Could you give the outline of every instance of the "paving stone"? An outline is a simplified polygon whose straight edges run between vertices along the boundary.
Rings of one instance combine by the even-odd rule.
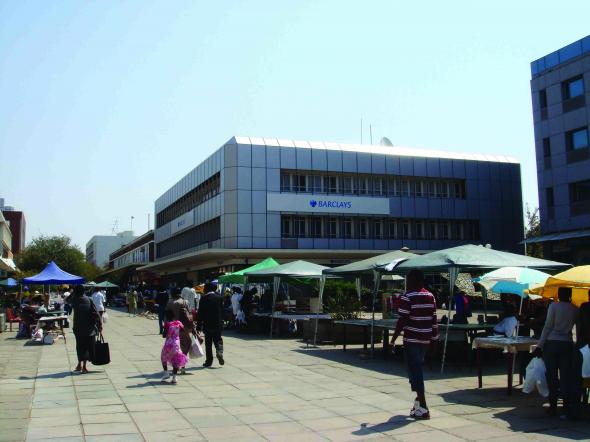
[[[83,424],[84,431],[85,435],[89,436],[98,435],[115,435],[122,434],[137,433],[138,430],[135,424],[131,422],[111,422],[109,423],[93,423]]]

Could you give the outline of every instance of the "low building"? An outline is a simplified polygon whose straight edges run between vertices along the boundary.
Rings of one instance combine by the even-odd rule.
[[[527,243],[538,242],[543,243],[544,257],[577,265],[590,263],[590,90],[585,84],[590,84],[590,35],[530,63],[531,65],[531,84],[541,229],[541,236],[528,239]]]
[[[110,279],[116,275],[117,282],[124,287],[130,284],[134,285],[141,282],[145,282],[151,285],[157,284],[157,275],[150,272],[145,272],[137,271],[137,268],[145,266],[153,262],[155,257],[154,236],[154,230],[149,231],[122,247],[113,252],[109,256],[108,270],[101,275],[104,279]]]
[[[499,250],[522,251],[523,226],[520,164],[515,159],[498,155],[452,153],[395,146],[373,146],[240,137],[233,137],[155,201],[155,235],[156,261],[143,268],[160,272],[163,282],[196,281],[241,268],[268,256],[281,260],[304,259],[332,266],[406,247],[414,251],[430,251],[467,243],[490,244]]]
[[[3,198],[0,198],[0,211],[2,211],[5,218],[8,223],[12,234],[12,254],[17,255],[25,248],[26,238],[26,222],[24,212],[16,210],[11,206],[5,206]]]
[[[0,211],[0,277],[5,277],[8,273],[12,273],[16,271],[16,267],[13,260],[12,245],[12,235],[8,223],[4,217],[2,211]]]
[[[86,260],[101,268],[105,268],[109,262],[109,257],[110,253],[131,242],[136,238],[131,231],[124,231],[114,235],[95,235],[86,243]]]

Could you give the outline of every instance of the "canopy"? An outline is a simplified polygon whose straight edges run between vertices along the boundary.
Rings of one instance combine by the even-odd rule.
[[[371,273],[375,270],[379,270],[383,269],[392,262],[402,260],[406,260],[410,258],[417,257],[418,255],[406,252],[399,250],[401,251],[395,251],[373,257],[334,268],[329,268],[323,271],[324,274],[343,276],[346,275],[356,275],[364,273]]]
[[[6,278],[8,279],[2,280],[0,282],[0,286],[10,287],[14,287],[17,286],[17,282],[15,279],[11,278]]]
[[[434,271],[447,272],[451,268],[466,270],[475,270],[496,269],[507,266],[522,267],[528,267],[536,269],[558,269],[569,267],[569,264],[546,260],[492,249],[486,247],[474,245],[463,245],[426,254],[409,259],[399,264],[392,262],[393,265],[387,268],[395,272],[405,273],[413,269],[418,269],[426,271]]]
[[[225,283],[230,283],[241,284],[245,283],[245,279],[244,273],[254,271],[263,270],[279,266],[279,263],[271,257],[269,257],[264,260],[250,267],[231,273],[223,275],[218,278],[218,282],[222,284]]]
[[[101,282],[94,285],[94,287],[105,288],[118,288],[119,286],[108,281],[103,281],[105,282]]]
[[[79,276],[73,275],[62,270],[52,261],[38,274],[22,280],[23,284],[71,284],[75,285],[84,283],[84,278]]]
[[[488,290],[497,293],[510,293],[525,297],[527,289],[533,286],[541,285],[552,275],[534,269],[518,267],[502,267],[473,280]]]
[[[328,269],[328,267],[300,260],[298,260],[285,264],[276,266],[266,269],[255,271],[249,271],[244,273],[249,279],[256,278],[265,278],[277,276],[280,277],[303,278],[320,278],[324,270]]]
[[[544,286],[530,290],[530,293],[540,294],[544,297],[548,298],[557,299],[558,287],[572,287],[572,302],[579,307],[583,303],[589,301],[590,277],[590,265],[586,265],[572,268],[548,278]]]

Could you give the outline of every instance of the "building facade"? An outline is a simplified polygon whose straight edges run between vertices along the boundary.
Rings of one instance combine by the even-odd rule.
[[[590,112],[590,35],[531,63],[531,83],[539,199],[542,236],[527,242],[543,242],[545,257],[575,264],[590,264],[590,151],[589,134]]]
[[[5,219],[8,222],[10,230],[12,234],[12,253],[15,255],[19,254],[25,247],[26,239],[26,222],[24,214],[22,211],[15,210],[14,207],[6,206],[3,198],[0,198],[0,211],[2,211]]]
[[[131,231],[126,231],[113,235],[95,235],[86,243],[86,260],[101,268],[105,268],[109,262],[109,255],[116,250],[132,241],[136,238]]]
[[[520,165],[512,158],[471,154],[457,154],[391,146],[370,146],[241,137],[235,136],[155,201],[155,239],[156,261],[145,268],[157,270],[163,275],[183,275],[191,281],[249,264],[270,255],[280,260],[304,259],[333,266],[404,247],[417,251],[435,250],[466,243],[491,244],[495,249],[519,251],[523,233]]]
[[[108,270],[101,275],[105,278],[110,279],[116,275],[116,282],[123,286],[140,282],[148,282],[152,285],[156,276],[148,272],[138,272],[137,268],[147,265],[153,262],[155,257],[154,234],[154,230],[149,231],[111,253],[109,256]]]
[[[0,211],[0,277],[5,277],[9,273],[16,271],[16,266],[14,265],[12,249],[12,234],[9,227],[9,224],[4,217],[2,211]]]

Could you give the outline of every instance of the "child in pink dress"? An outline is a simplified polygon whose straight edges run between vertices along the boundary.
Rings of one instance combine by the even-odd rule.
[[[177,320],[173,320],[173,311],[166,311],[166,317],[167,321],[164,326],[164,331],[163,335],[166,339],[161,352],[161,360],[164,372],[162,382],[164,382],[170,378],[170,374],[168,371],[168,362],[172,365],[173,371],[171,383],[176,385],[177,381],[176,377],[179,367],[184,367],[188,362],[188,357],[181,351],[179,334],[183,327],[182,323]]]

